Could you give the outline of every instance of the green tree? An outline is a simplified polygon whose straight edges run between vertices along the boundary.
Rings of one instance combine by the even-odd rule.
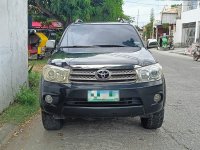
[[[128,18],[129,17],[125,15],[124,16],[122,7],[123,3],[123,0],[115,0],[113,3],[113,0],[100,0],[102,1],[94,4],[96,5],[93,5],[93,10],[92,14],[91,21],[117,21],[118,19],[119,18],[130,19],[130,17]]]
[[[155,19],[154,13],[154,9],[152,7],[150,15],[150,22],[152,25]]]
[[[154,9],[152,7],[150,15],[150,28],[149,26],[150,33],[150,37],[152,37],[153,33],[153,25],[155,18],[154,13]]]
[[[119,18],[123,16],[123,9],[122,11],[123,0],[114,0],[116,1],[110,0],[28,0],[29,4],[29,14],[30,14],[35,17],[33,18],[35,19],[39,19],[38,16],[42,18],[42,19],[46,18],[50,18],[55,19],[63,23],[65,27],[77,19],[81,19],[84,21],[115,21]]]
[[[144,33],[147,39],[151,38],[153,33],[153,25],[155,18],[154,13],[154,9],[151,9],[150,17],[150,21],[145,27],[145,33]]]
[[[145,30],[144,35],[145,35],[147,39],[151,38],[151,35],[152,27],[151,23],[149,23],[145,26]]]
[[[66,26],[73,21],[78,18],[81,18],[85,20],[89,20],[90,18],[90,11],[91,9],[90,0],[83,0],[85,1],[79,0],[29,0],[29,6],[31,5],[37,8],[40,13],[41,16],[41,14],[44,16],[58,20],[64,24]],[[37,11],[36,14],[37,16]]]

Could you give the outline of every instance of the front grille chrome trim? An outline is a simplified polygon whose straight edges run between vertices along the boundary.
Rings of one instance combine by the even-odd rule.
[[[108,68],[108,69],[106,68],[111,74],[110,78],[108,80],[104,80],[102,81],[97,79],[96,76],[96,72],[100,69],[98,68],[72,68],[70,74],[70,81],[73,82],[106,82],[136,82],[138,78],[137,75],[136,71],[132,68],[123,67],[119,67],[119,64],[117,68],[114,66]],[[102,67],[105,68],[105,66]]]

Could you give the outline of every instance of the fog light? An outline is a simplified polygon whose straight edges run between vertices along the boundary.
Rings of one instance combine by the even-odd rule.
[[[161,94],[155,94],[154,96],[154,100],[156,103],[160,102],[162,97],[161,98]]]
[[[53,99],[51,95],[46,95],[45,98],[46,103],[47,103],[51,104],[53,101]]]

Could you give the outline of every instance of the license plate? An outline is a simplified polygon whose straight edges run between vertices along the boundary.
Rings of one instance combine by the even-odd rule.
[[[119,91],[115,90],[91,90],[89,91],[88,92],[88,102],[118,102],[119,100]]]

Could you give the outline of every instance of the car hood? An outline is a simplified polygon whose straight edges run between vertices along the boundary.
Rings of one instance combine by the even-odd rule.
[[[66,53],[62,51],[60,51],[54,54],[50,63],[58,66],[62,65],[63,67],[63,64],[71,66],[78,65],[134,65],[145,66],[153,64],[157,63],[156,62],[152,55],[149,51],[144,48],[140,49],[142,50],[136,51],[131,51],[115,52],[117,51],[102,53],[72,53]]]

